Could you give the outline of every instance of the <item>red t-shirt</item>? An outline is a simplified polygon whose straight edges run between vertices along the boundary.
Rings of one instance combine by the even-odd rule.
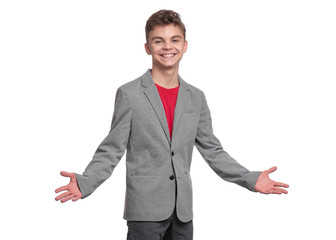
[[[174,112],[176,104],[178,94],[179,86],[175,88],[169,89],[163,87],[156,84],[155,84],[157,88],[163,105],[166,115],[169,131],[170,133],[170,137],[172,137],[173,126],[174,116]]]

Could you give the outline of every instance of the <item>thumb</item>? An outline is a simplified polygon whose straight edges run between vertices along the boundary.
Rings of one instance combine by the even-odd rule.
[[[65,171],[61,171],[60,174],[65,177],[69,177],[72,178],[73,176],[73,174]]]
[[[275,172],[277,169],[277,167],[275,166],[271,168],[266,171],[268,175],[269,174]]]

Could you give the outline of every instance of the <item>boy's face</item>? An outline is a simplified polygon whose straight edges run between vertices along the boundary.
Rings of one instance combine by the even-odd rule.
[[[145,45],[145,49],[148,55],[152,55],[153,67],[156,67],[166,69],[178,68],[179,63],[187,49],[187,41],[184,39],[182,30],[177,26],[173,24],[161,26],[156,26],[150,33],[149,31],[148,41]]]

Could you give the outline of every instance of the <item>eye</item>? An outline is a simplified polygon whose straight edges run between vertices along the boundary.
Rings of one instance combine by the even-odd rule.
[[[161,40],[157,40],[156,39],[155,44],[158,44],[162,42]]]

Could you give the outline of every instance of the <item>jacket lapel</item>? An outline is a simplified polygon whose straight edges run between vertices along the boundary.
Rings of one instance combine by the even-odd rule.
[[[177,100],[174,112],[174,116],[173,129],[172,137],[174,137],[174,132],[175,132],[177,128],[181,117],[188,103],[189,99],[189,90],[188,86],[184,80],[179,76],[179,80],[180,86],[179,88]]]
[[[159,120],[167,139],[170,145],[171,140],[170,139],[170,135],[168,127],[167,120],[163,105],[159,94],[151,75],[150,70],[148,70],[142,77],[142,85],[144,88],[144,93],[148,99],[154,110]],[[173,132],[173,137],[176,130],[181,117],[188,102],[189,98],[189,90],[188,86],[184,80],[179,76],[179,83],[180,85],[174,113]]]
[[[148,99],[154,110],[159,120],[167,139],[169,144],[170,144],[170,135],[168,127],[167,120],[162,102],[159,94],[157,89],[151,76],[150,70],[148,70],[142,77],[142,85],[144,88],[144,93]]]

